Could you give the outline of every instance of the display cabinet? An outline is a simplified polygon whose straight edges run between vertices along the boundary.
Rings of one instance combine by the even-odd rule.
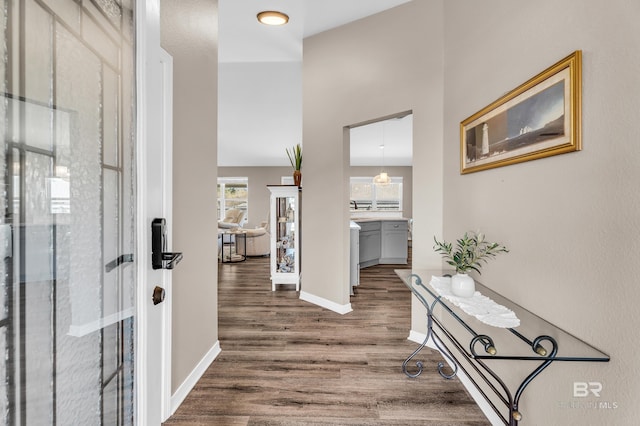
[[[274,292],[277,284],[284,284],[295,285],[296,291],[300,291],[300,232],[301,228],[300,217],[301,188],[294,185],[267,185],[270,192],[270,214],[271,246],[270,267],[272,288]]]

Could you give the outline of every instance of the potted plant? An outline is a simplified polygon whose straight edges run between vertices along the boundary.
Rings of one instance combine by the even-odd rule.
[[[298,145],[292,147],[290,151],[287,147],[286,151],[287,155],[294,170],[293,174],[294,182],[295,186],[300,186],[301,182],[301,171],[302,157],[301,144],[296,144]]]
[[[485,240],[484,234],[470,231],[465,233],[464,236],[456,241],[455,251],[452,244],[445,241],[440,242],[434,237],[435,244],[434,250],[440,253],[449,265],[455,267],[456,273],[452,278],[452,292],[456,295],[462,297],[470,297],[474,295],[475,291],[475,282],[467,273],[471,270],[481,273],[480,270],[482,263],[487,263],[488,259],[493,258],[500,253],[507,253],[508,249],[504,246],[498,243],[492,243]]]

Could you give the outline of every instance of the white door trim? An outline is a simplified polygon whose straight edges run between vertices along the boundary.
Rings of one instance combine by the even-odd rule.
[[[137,267],[136,276],[136,302],[134,350],[135,354],[135,425],[146,425],[147,421],[146,376],[144,369],[137,367],[142,365],[147,358],[146,333],[145,321],[141,320],[146,316],[146,306],[144,302],[145,284],[147,278],[145,257],[149,250],[149,243],[143,230],[145,225],[146,211],[145,195],[146,181],[146,119],[145,115],[146,83],[145,75],[147,58],[146,40],[147,2],[137,0],[136,5],[136,105],[136,169],[137,173],[136,180],[136,232],[137,246],[135,258]]]
[[[159,0],[137,0],[136,5],[136,103],[136,189],[137,193],[136,206],[136,234],[137,246],[135,258],[136,262],[136,307],[134,348],[135,352],[135,425],[153,426],[164,413],[162,405],[162,389],[152,389],[148,361],[158,354],[151,354],[149,348],[149,339],[152,334],[149,329],[150,305],[150,295],[148,284],[151,259],[150,240],[150,214],[149,201],[154,195],[154,188],[149,185],[148,178],[149,170],[147,163],[154,132],[150,122],[149,115],[154,104],[154,86],[158,81],[158,72],[160,68],[156,63],[160,46],[160,25]]]
[[[173,142],[172,138],[173,132],[173,57],[163,49],[160,49],[160,60],[162,71],[162,99],[163,117],[162,160],[162,185],[163,191],[162,204],[163,216],[166,220],[167,226],[167,248],[173,248],[172,237],[172,148]],[[166,294],[165,300],[162,304],[163,313],[162,334],[163,338],[162,369],[162,399],[161,403],[162,421],[166,421],[172,414],[171,395],[171,347],[172,341],[171,337],[172,323],[172,272],[165,270],[163,274],[163,281]]]

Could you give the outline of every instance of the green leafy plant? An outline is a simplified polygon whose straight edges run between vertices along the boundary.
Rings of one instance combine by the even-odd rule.
[[[302,156],[301,146],[302,145],[298,144],[290,149],[290,151],[287,147],[286,151],[287,155],[294,170],[301,170]]]
[[[434,237],[435,244],[433,248],[435,251],[440,253],[449,265],[455,267],[457,273],[466,273],[470,270],[474,270],[480,274],[480,269],[482,262],[487,263],[488,258],[493,258],[500,253],[508,253],[508,249],[504,246],[498,243],[492,243],[485,241],[484,234],[469,231],[465,233],[463,237],[457,240],[455,250],[452,244],[445,241],[440,242]]]

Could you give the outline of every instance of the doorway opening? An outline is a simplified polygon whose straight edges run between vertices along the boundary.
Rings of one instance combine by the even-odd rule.
[[[345,137],[349,155],[348,172],[348,182],[350,231],[350,275],[351,295],[355,294],[360,278],[359,274],[361,269],[378,264],[408,264],[412,233],[412,189],[413,115],[411,110],[398,113],[350,126],[346,129],[348,133]]]

